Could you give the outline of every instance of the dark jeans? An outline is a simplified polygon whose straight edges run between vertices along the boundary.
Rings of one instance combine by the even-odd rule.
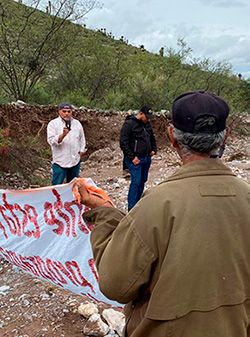
[[[148,174],[151,163],[151,158],[150,156],[146,156],[144,157],[140,157],[140,162],[137,166],[133,164],[131,159],[125,157],[125,162],[129,170],[131,177],[131,182],[128,194],[128,210],[129,210],[134,207],[134,206],[140,199],[142,195],[144,188],[145,182],[146,182],[148,178]]]
[[[52,185],[56,185],[61,184],[63,183],[65,178],[67,183],[71,181],[73,178],[78,177],[79,177],[80,169],[80,161],[78,164],[70,168],[64,168],[55,163],[52,166]]]

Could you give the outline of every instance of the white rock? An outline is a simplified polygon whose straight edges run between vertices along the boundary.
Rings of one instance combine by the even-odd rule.
[[[82,303],[78,308],[78,313],[80,314],[86,318],[88,318],[94,314],[98,314],[98,310],[97,306],[93,303]]]
[[[10,103],[13,105],[24,106],[22,105],[27,105],[27,103],[26,103],[21,100],[18,100],[15,102]]]
[[[109,332],[106,336],[105,334],[105,337],[119,337],[117,333],[116,335],[116,332],[112,330],[110,331]]]
[[[27,299],[23,299],[22,302],[22,306],[24,307],[29,306],[30,303]]]
[[[0,295],[7,295],[10,289],[10,286],[9,286],[3,285],[5,286],[1,286],[0,289]]]
[[[124,314],[120,312],[110,308],[111,309],[104,309],[102,315],[103,317],[107,322],[110,328],[111,329],[117,332],[119,336],[122,336],[122,332],[124,328],[125,324],[125,318]]]
[[[40,293],[40,297],[42,301],[50,299],[50,296],[46,293],[42,293],[41,295]]]
[[[88,336],[96,336],[101,337],[106,335],[109,331],[110,330],[108,325],[102,321],[101,316],[98,314],[93,314],[86,323],[83,329],[83,333]]]
[[[94,323],[95,322],[99,320],[101,316],[100,314],[96,313],[92,314],[89,318],[89,321]]]
[[[28,295],[25,293],[23,294],[18,298],[21,300],[22,300]]]

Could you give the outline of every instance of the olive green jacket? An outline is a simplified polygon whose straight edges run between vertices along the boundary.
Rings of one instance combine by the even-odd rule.
[[[238,178],[218,159],[205,159],[192,162],[181,167],[179,171],[162,183],[146,192],[141,200],[126,216],[117,209],[100,207],[85,213],[85,220],[96,225],[90,237],[100,279],[100,288],[107,297],[122,303],[148,301],[144,317],[155,320],[170,320],[181,317],[194,310],[209,311],[223,305],[234,305],[250,299],[250,186]]]

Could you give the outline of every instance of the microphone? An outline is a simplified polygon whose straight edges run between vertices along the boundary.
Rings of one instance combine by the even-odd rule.
[[[67,129],[70,131],[71,129],[71,120],[65,120],[65,124]]]

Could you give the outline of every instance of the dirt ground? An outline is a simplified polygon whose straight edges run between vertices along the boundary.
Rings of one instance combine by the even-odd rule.
[[[0,337],[78,337],[83,336],[83,328],[85,321],[77,312],[78,306],[87,299],[61,289],[44,281],[30,276],[4,260],[0,258]],[[90,119],[83,116],[86,133],[91,153],[81,165],[81,175],[85,177],[92,177],[95,182],[109,193],[117,207],[125,211],[127,206],[127,194],[129,186],[129,179],[123,177],[122,168],[122,157],[117,140],[119,126],[123,119],[119,115],[117,125],[110,124],[109,116],[105,116],[98,120],[98,129],[89,129]],[[166,123],[161,121],[155,127],[157,133],[161,133],[158,144],[160,148],[152,163],[147,188],[155,185],[175,172],[181,164],[179,159],[175,153],[167,144],[167,140],[165,135]],[[250,183],[250,145],[248,136],[233,136],[230,140],[223,159],[239,177]],[[13,182],[9,179],[12,175],[8,173],[0,182],[0,188],[10,187]],[[47,167],[48,180],[50,174],[48,166],[48,159],[39,165]],[[44,115],[41,116],[38,124],[45,120]],[[100,303],[99,308],[103,309],[104,305]],[[41,136],[44,131],[44,127],[40,131]],[[35,132],[40,130],[36,125]],[[98,138],[95,145],[94,140]],[[93,115],[91,121],[93,122]]]

